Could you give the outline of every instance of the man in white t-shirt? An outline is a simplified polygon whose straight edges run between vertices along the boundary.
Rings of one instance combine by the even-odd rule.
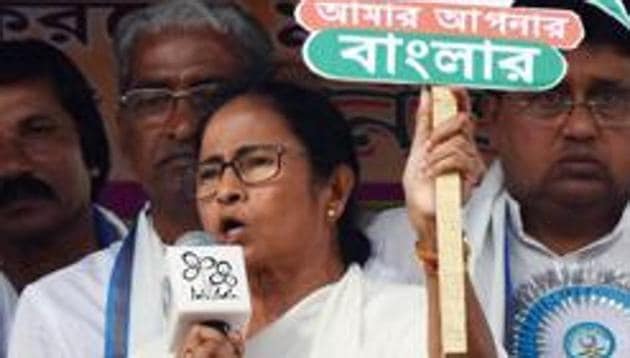
[[[9,357],[121,357],[133,353],[162,334],[165,326],[162,303],[163,249],[165,244],[172,244],[182,233],[200,228],[194,195],[196,154],[195,139],[199,120],[208,115],[207,104],[219,85],[241,78],[263,75],[270,71],[271,42],[263,28],[247,13],[230,1],[170,0],[132,12],[119,22],[114,40],[114,48],[118,64],[120,99],[117,122],[123,150],[128,157],[150,201],[139,215],[124,242],[89,256],[76,264],[47,277],[26,288],[19,302],[9,353]]]
[[[591,348],[605,356],[627,356],[630,351],[630,315],[630,262],[627,257],[630,250],[630,162],[626,153],[630,134],[630,31],[598,9],[582,2],[550,1],[518,1],[517,5],[570,8],[578,12],[586,30],[585,42],[577,49],[565,53],[569,65],[567,78],[555,88],[541,93],[489,93],[484,104],[484,115],[492,124],[491,143],[497,148],[498,156],[465,207],[465,232],[471,247],[470,268],[474,287],[496,339],[505,344],[508,351],[517,356],[544,350],[551,356],[578,356]],[[406,210],[394,209],[375,217],[367,228],[367,234],[375,243],[378,258],[398,270],[400,281],[415,282],[423,280],[414,256],[415,233],[409,225]]]

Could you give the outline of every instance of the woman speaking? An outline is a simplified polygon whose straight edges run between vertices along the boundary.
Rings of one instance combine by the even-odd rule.
[[[370,244],[355,228],[355,195],[359,172],[349,125],[323,95],[290,84],[266,83],[219,96],[221,103],[204,125],[200,142],[197,187],[198,209],[205,230],[215,235],[219,242],[243,246],[252,300],[252,315],[245,332],[225,334],[199,324],[190,330],[179,353],[181,357],[324,357],[424,357],[426,352],[425,294],[421,288],[369,281],[362,273],[361,266],[370,255]]]

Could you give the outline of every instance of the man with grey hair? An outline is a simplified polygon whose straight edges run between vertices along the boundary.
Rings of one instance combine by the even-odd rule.
[[[194,198],[194,167],[196,160],[193,142],[199,119],[207,114],[206,104],[219,85],[243,78],[265,75],[270,72],[271,42],[259,24],[232,1],[171,0],[130,13],[119,24],[114,41],[119,73],[120,105],[117,117],[122,146],[149,198],[149,202],[138,216],[130,233],[122,243],[117,243],[39,281],[26,290],[19,304],[9,352],[9,357],[124,357],[139,351],[162,335],[165,327],[162,303],[163,245],[171,244],[185,232],[199,227]]]

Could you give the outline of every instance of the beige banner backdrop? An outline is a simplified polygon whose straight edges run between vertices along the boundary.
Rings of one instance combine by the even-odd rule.
[[[386,204],[402,199],[399,183],[406,150],[409,145],[409,123],[412,118],[416,101],[416,89],[410,87],[362,85],[326,82],[310,74],[302,64],[299,51],[306,34],[295,23],[292,16],[296,1],[284,0],[251,0],[240,2],[248,8],[264,23],[274,40],[278,51],[277,61],[281,69],[281,76],[297,80],[309,85],[323,85],[330,90],[333,100],[340,105],[353,127],[362,166],[363,183],[360,198],[373,203]],[[7,40],[34,37],[43,39],[66,52],[78,63],[97,90],[101,107],[108,124],[108,130],[114,144],[117,132],[113,118],[117,94],[110,33],[122,16],[133,9],[147,5],[148,1],[76,1],[1,1],[0,6],[0,40]],[[133,174],[115,146],[112,150],[114,167],[111,176],[112,184],[105,194],[104,201],[125,216],[132,215],[142,198],[137,186],[132,184]]]

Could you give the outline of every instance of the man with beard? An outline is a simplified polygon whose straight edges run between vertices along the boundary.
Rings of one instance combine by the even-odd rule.
[[[466,205],[464,227],[471,250],[469,265],[471,279],[496,339],[514,356],[538,356],[542,350],[545,356],[606,356],[629,356],[630,346],[627,341],[630,319],[627,313],[630,306],[630,210],[628,206],[630,183],[630,159],[626,153],[630,135],[630,31],[611,17],[583,1],[547,1],[517,1],[515,5],[564,8],[576,11],[582,19],[586,32],[584,42],[576,49],[565,53],[569,67],[567,77],[553,89],[539,93],[489,93],[484,104],[484,114],[492,123],[491,142],[496,146],[499,158],[492,165]],[[405,180],[408,203],[413,198],[428,186],[409,185],[413,180],[429,182],[437,174],[453,170],[461,171],[464,178],[472,178],[482,165],[474,149],[468,124],[460,118],[435,130],[425,143],[425,148],[409,160]],[[409,226],[408,219],[421,227],[434,219],[419,205],[410,205],[406,211],[399,209],[384,213],[370,224],[367,235],[376,241],[375,249],[386,262],[398,268],[403,280],[414,282],[431,277],[421,277],[414,255],[415,231]]]
[[[60,51],[38,40],[0,42],[0,146],[0,268],[18,293],[28,284],[53,271],[66,266],[124,236],[126,230],[120,221],[93,201],[106,180],[109,169],[108,143],[103,123],[90,87],[75,65]],[[9,299],[0,300],[11,307],[17,293],[7,283],[0,293]],[[7,325],[2,333],[6,334],[10,321],[8,316],[3,323]],[[3,346],[7,337],[1,339]]]
[[[119,357],[136,352],[162,335],[165,330],[161,284],[164,275],[163,247],[174,242],[184,232],[200,228],[194,194],[196,154],[193,143],[200,118],[208,115],[208,102],[218,87],[236,79],[263,75],[270,71],[271,42],[260,25],[239,7],[227,1],[179,0],[165,2],[130,13],[119,23],[114,41],[119,75],[120,105],[118,119],[122,144],[149,198],[149,202],[139,215],[124,242],[97,253],[27,288],[20,299],[9,353],[9,357],[94,356]],[[70,304],[55,300],[60,291]],[[77,289],[75,284],[90,286],[91,290]]]

